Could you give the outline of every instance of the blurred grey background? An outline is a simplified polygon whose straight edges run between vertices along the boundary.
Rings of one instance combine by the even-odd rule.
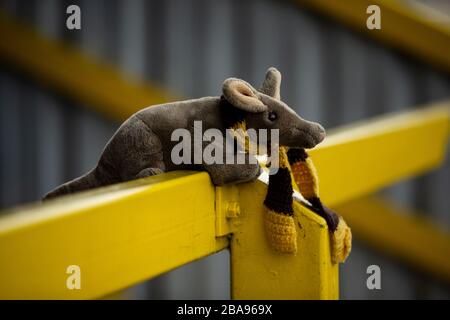
[[[220,94],[222,81],[229,76],[241,77],[258,87],[268,66],[276,66],[283,73],[282,98],[305,118],[320,122],[329,128],[392,111],[402,110],[450,97],[450,78],[430,66],[386,47],[289,1],[183,0],[150,1],[140,0],[86,0],[82,1],[50,0],[0,0],[0,9],[34,26],[48,37],[73,43],[88,53],[144,80],[151,80],[187,97],[196,97]],[[94,166],[105,144],[119,125],[81,105],[40,87],[20,74],[9,72],[0,63],[0,203],[2,208],[37,200],[56,185],[80,175]],[[373,251],[355,238],[354,248],[349,260],[341,268],[341,299],[450,299],[450,286],[415,271],[404,265]],[[229,252],[222,252],[174,271],[128,290],[128,297],[139,299],[187,298],[229,299]],[[447,230],[450,224],[449,207],[450,167],[448,157],[443,167],[425,176],[391,187],[382,194],[426,213],[428,217]],[[65,29],[66,9],[69,4],[79,4],[82,14],[82,28],[79,32]],[[372,264],[380,265],[382,272],[382,290],[369,291],[366,286],[366,267]]]

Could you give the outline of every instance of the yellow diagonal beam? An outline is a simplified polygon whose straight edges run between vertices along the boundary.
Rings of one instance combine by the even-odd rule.
[[[36,205],[3,215],[0,220],[0,299],[61,298],[68,299],[95,298],[104,296],[228,247],[228,238],[217,238],[215,232],[215,191],[207,173],[193,173],[174,172],[136,181],[51,202],[44,205]],[[80,269],[81,290],[69,290],[65,283],[69,276],[66,272],[69,265],[78,265]]]
[[[328,205],[336,205],[375,191],[402,179],[421,173],[436,167],[441,163],[445,155],[449,131],[450,103],[446,102],[431,107],[410,112],[385,115],[379,118],[344,127],[331,132],[325,142],[309,152],[317,168],[320,179],[320,195]]]
[[[309,7],[335,19],[341,23],[350,26],[366,35],[384,43],[402,50],[402,51],[420,58],[450,73],[450,30],[446,24],[436,21],[422,13],[415,11],[401,1],[383,0],[296,0],[300,5]],[[369,15],[365,13],[369,5],[378,5],[381,10],[381,30],[369,30],[366,26],[366,21]]]
[[[114,119],[123,120],[144,107],[177,99],[176,96],[152,84],[143,84],[129,75],[125,77],[122,73],[107,65],[85,55],[69,45],[54,41],[41,36],[30,28],[7,17],[4,13],[0,12],[0,62],[8,67],[18,70],[37,81],[93,108]]]
[[[411,210],[399,207],[391,202],[371,196],[351,201],[336,208],[345,218],[352,229],[355,239],[363,241],[379,251],[391,255],[438,277],[450,282],[450,235],[426,219]]]

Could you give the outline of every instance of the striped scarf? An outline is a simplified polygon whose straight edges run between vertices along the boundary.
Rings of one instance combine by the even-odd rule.
[[[294,217],[293,202],[293,193],[294,189],[298,190],[309,203],[310,209],[324,218],[330,231],[331,245],[331,259],[333,263],[344,262],[351,250],[351,231],[341,216],[337,214],[322,204],[319,195],[319,186],[317,173],[314,164],[304,149],[289,149],[280,146],[279,155],[278,171],[274,174],[269,176],[268,188],[264,204],[267,210],[264,217],[264,221],[267,238],[272,248],[278,252],[295,254],[297,250],[297,235]],[[244,150],[248,152],[251,141],[245,133],[247,128],[243,117],[235,118],[228,122],[236,140]],[[222,110],[230,110],[228,107]]]

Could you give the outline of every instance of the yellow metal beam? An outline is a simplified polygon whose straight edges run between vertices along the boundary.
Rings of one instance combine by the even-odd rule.
[[[449,132],[450,102],[445,102],[431,107],[410,112],[385,115],[376,119],[365,121],[333,131],[323,144],[309,152],[317,168],[320,179],[321,196],[329,206],[334,206],[373,192],[402,179],[421,173],[438,166],[444,158]]]
[[[71,196],[42,205],[35,205],[2,215],[0,222],[0,298],[86,298],[101,297],[227,247],[229,234],[233,232],[232,245],[232,295],[236,298],[337,298],[337,268],[330,264],[328,234],[324,220],[296,203],[295,211],[299,225],[299,252],[297,256],[278,256],[268,249],[263,233],[261,220],[266,189],[262,182],[214,189],[206,173],[171,172],[169,173]],[[429,109],[392,116],[344,129],[330,136],[327,142],[311,153],[321,177],[322,196],[327,204],[335,206],[437,165],[443,156],[448,134],[449,114],[448,103]],[[69,265],[77,265],[81,268],[82,290],[68,290],[66,286],[66,270]]]
[[[263,203],[267,190],[265,184],[259,181],[252,184],[243,185],[240,189],[240,197],[241,207],[240,214],[232,220],[236,226],[231,242],[231,294],[233,299],[337,299],[339,294],[338,281],[338,265],[331,263],[329,232],[325,221],[298,202],[294,206],[297,228],[298,253],[294,255],[277,253],[269,246],[264,229],[263,216],[265,209]]]
[[[313,9],[332,17],[341,23],[352,27],[368,36],[381,41],[386,44],[393,46],[407,53],[422,59],[450,73],[450,30],[447,25],[432,20],[401,1],[383,0],[296,0],[299,4]],[[366,11],[369,5],[378,5],[381,10],[381,30],[369,30],[366,26],[366,21],[368,17]]]
[[[59,298],[80,299],[101,297],[140,282],[227,247],[228,239],[215,237],[215,192],[207,173],[192,173],[174,172],[74,196],[19,210],[15,213],[7,213],[0,218],[0,299]],[[66,288],[66,281],[69,276],[66,272],[69,265],[79,265],[81,273],[81,290]]]
[[[388,201],[373,197],[365,197],[341,205],[336,208],[345,218],[351,227],[355,238],[363,241],[378,250],[391,255],[438,277],[450,282],[450,261],[448,256],[450,252],[450,235],[427,220],[408,209],[402,208]]]
[[[68,45],[42,37],[30,28],[7,17],[4,13],[0,12],[0,61],[7,66],[23,72],[33,79],[91,107],[116,120],[123,120],[144,107],[177,99],[177,97],[152,84],[145,85],[128,75],[124,77],[122,73],[109,66],[84,55]]]

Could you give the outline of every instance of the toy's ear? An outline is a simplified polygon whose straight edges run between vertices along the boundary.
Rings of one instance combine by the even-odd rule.
[[[251,85],[244,81],[239,79],[234,78],[230,78],[225,80],[223,84],[223,94],[226,100],[231,104],[236,107],[248,112],[256,113],[265,111],[268,107],[262,103],[257,96],[257,92]]]
[[[263,93],[278,100],[280,100],[280,92],[281,78],[281,74],[276,68],[272,67],[267,70],[265,79],[260,90]]]

